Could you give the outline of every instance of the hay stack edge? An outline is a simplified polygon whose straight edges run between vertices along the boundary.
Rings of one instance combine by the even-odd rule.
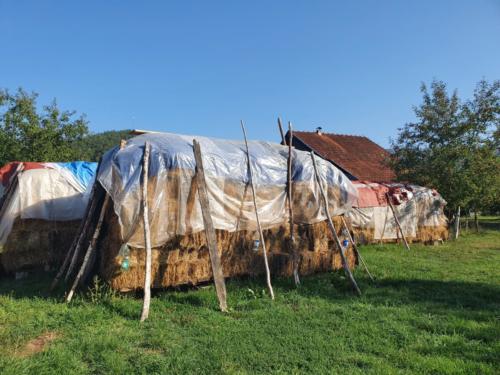
[[[265,268],[249,178],[248,154],[253,175],[258,211],[268,253],[271,275],[276,276],[291,276],[294,269],[294,254],[290,239],[289,210],[287,195],[288,147],[261,141],[248,141],[249,151],[247,156],[244,142],[162,133],[140,135],[129,140],[126,144],[109,151],[102,158],[96,181],[96,191],[92,199],[95,203],[89,211],[90,223],[82,234],[81,246],[84,250],[96,233],[99,211],[107,197],[110,203],[105,210],[101,227],[94,245],[96,252],[89,255],[90,263],[83,274],[97,273],[114,288],[124,291],[144,288],[145,275],[145,243],[141,193],[144,149],[146,144],[150,145],[147,200],[152,252],[151,287],[159,288],[204,282],[212,279],[212,271],[196,177],[196,163],[193,151],[193,138],[198,141],[201,149],[210,209],[224,276],[228,277],[264,274]],[[296,249],[299,255],[298,268],[300,275],[343,268],[341,255],[333,235],[329,229],[310,153],[292,149],[291,185]],[[339,237],[345,238],[340,216],[350,210],[357,197],[357,190],[345,175],[330,163],[320,158],[316,158],[318,174],[327,198],[328,208]],[[357,254],[347,242],[344,251],[350,269],[357,264]],[[80,251],[79,264],[83,262],[84,251]]]
[[[0,168],[0,265],[5,273],[13,273],[34,269],[50,270],[60,265],[75,235],[88,203],[90,189],[93,185],[97,163],[76,161],[78,162],[60,163],[13,162]]]

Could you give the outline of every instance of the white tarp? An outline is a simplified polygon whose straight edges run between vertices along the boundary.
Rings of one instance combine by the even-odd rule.
[[[8,202],[5,202],[6,206],[4,214],[0,221],[0,246],[6,243],[7,238],[11,231],[14,222],[18,217],[22,219],[40,219],[52,221],[67,221],[81,219],[85,211],[89,197],[89,193],[92,183],[89,184],[86,190],[82,189],[82,185],[76,182],[74,178],[65,171],[60,169],[41,168],[39,169],[32,169],[19,173],[18,177],[18,185]]]
[[[437,227],[447,225],[447,219],[443,212],[443,208],[446,202],[435,190],[415,185],[407,185],[411,192],[409,200],[403,201],[394,207],[404,233],[408,237],[416,237],[419,229],[425,227]],[[388,204],[369,207],[355,207],[345,215],[350,219],[353,228],[373,230],[373,240],[387,239],[389,240],[399,238],[400,236],[396,221],[390,207]],[[372,183],[370,184],[358,184],[355,186],[372,186],[376,189],[380,184]],[[389,186],[404,186],[400,184],[386,185]]]
[[[128,141],[124,149],[115,148],[104,155],[98,176],[98,180],[112,198],[115,212],[119,218],[122,240],[135,247],[144,247],[141,213],[141,184],[142,162],[145,141],[151,144],[149,171],[149,199],[152,242],[152,247],[161,246],[174,236],[202,231],[204,227],[196,187],[193,181],[195,166],[193,147],[194,138],[200,143],[210,203],[211,215],[216,229],[231,231],[256,229],[255,211],[253,205],[248,172],[246,151],[244,142],[223,140],[203,137],[163,133],[141,135]],[[288,216],[286,197],[288,147],[261,141],[249,141],[250,161],[254,176],[259,216],[263,228],[268,228],[286,223]],[[320,193],[316,182],[311,156],[306,152],[293,150],[292,176],[294,193],[293,204],[295,223],[315,223],[326,219],[321,206]],[[346,176],[329,162],[316,157],[319,173],[327,194],[330,210],[333,216],[342,214],[349,210],[357,197],[356,189]]]

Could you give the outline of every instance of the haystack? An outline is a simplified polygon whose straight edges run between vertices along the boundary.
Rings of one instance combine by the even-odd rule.
[[[104,213],[102,227],[97,223],[99,206],[92,212],[87,231],[80,237],[81,249],[96,248],[88,253],[89,264],[80,268],[81,275],[87,275],[93,268],[114,288],[121,290],[140,289],[144,287],[145,273],[145,241],[141,193],[143,165],[142,159],[146,142],[152,146],[148,164],[147,201],[152,252],[152,287],[166,287],[186,284],[195,285],[212,279],[213,275],[199,195],[196,164],[193,153],[193,138],[201,144],[210,215],[216,232],[216,241],[225,277],[262,274],[265,270],[262,244],[255,246],[259,237],[249,175],[248,154],[254,177],[257,207],[273,276],[288,276],[292,274],[295,260],[290,242],[289,209],[287,194],[288,147],[261,141],[250,141],[247,155],[244,143],[201,137],[192,137],[163,133],[140,135],[128,141],[125,147],[113,149],[104,155],[97,178],[98,187],[109,197],[110,204]],[[357,196],[356,189],[343,173],[325,160],[317,158],[317,175],[314,170],[310,153],[292,150],[291,182],[295,240],[299,256],[299,273],[306,274],[342,268],[340,251],[325,221],[327,217],[322,202],[317,177],[321,182],[336,231],[341,240],[346,238],[339,217],[350,209]],[[348,244],[345,248],[348,265],[353,268],[358,261],[355,253]],[[92,243],[93,233],[97,239]]]
[[[347,215],[357,242],[365,244],[379,242],[395,242],[402,239],[401,231],[394,216],[393,209],[400,223],[403,234],[408,242],[415,242],[432,243],[445,240],[448,235],[448,229],[447,220],[443,210],[446,202],[436,190],[415,185],[392,183],[385,184],[370,182],[355,182],[354,185],[358,192],[358,199],[351,210]],[[393,206],[389,204],[388,198]]]
[[[189,235],[177,236],[162,246],[152,248],[152,288],[160,288],[183,285],[194,285],[211,280],[212,276],[209,253],[204,232],[199,232]],[[142,288],[144,284],[145,266],[145,253],[143,248],[128,247],[124,252],[120,245],[118,220],[114,212],[108,212],[107,219],[109,226],[99,246],[106,249],[102,254],[99,263],[99,274],[116,290],[127,291]],[[299,273],[303,275],[341,269],[343,264],[333,238],[325,222],[314,224],[301,224],[296,227],[299,255]],[[254,240],[259,235],[254,231],[244,231],[232,232],[217,230],[217,242],[221,257],[223,273],[226,278],[249,275],[254,277],[265,273],[262,250],[253,251]],[[293,276],[293,256],[289,240],[289,228],[283,225],[272,229],[265,230],[264,234],[269,255],[270,269],[273,276]],[[357,257],[350,245],[346,251],[350,267],[354,268],[357,263]],[[337,228],[342,228],[341,218],[337,217],[333,219]],[[129,267],[125,270],[122,265],[127,258]],[[338,229],[338,235],[342,237],[342,231]]]
[[[0,262],[3,269],[9,273],[30,269],[50,269],[60,264],[68,247],[75,235],[80,221],[84,214],[88,199],[87,187],[92,185],[96,167],[96,163],[79,162],[67,163],[16,163],[8,164],[0,169],[0,183],[3,187],[3,195],[0,201]]]

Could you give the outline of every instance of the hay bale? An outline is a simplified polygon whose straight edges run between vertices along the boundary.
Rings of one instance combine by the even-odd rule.
[[[417,235],[416,240],[423,243],[428,244],[432,244],[436,241],[444,241],[448,239],[449,233],[448,227],[445,224],[440,226],[419,226],[417,229]]]
[[[50,221],[35,219],[23,219],[17,218],[14,223],[12,230],[6,242],[3,247],[0,256],[0,263],[6,273],[14,273],[22,270],[43,269],[51,269],[60,265],[75,236],[79,226],[80,220],[70,221]]]
[[[162,288],[187,284],[192,285],[211,280],[212,272],[204,232],[174,237],[164,245],[152,249],[152,279],[154,288]],[[129,254],[129,269],[125,271],[121,267],[123,256],[119,253],[121,245],[120,231],[116,214],[111,210],[107,213],[105,234],[99,243],[100,254],[99,265],[99,275],[116,290],[130,290],[142,288],[144,284],[145,260],[145,250],[138,248],[131,248]],[[342,268],[339,251],[335,248],[334,241],[325,221],[311,225],[300,225],[296,227],[298,249],[301,257],[300,271],[302,275]],[[252,249],[254,239],[258,238],[255,231],[246,231],[230,232],[217,230],[216,234],[225,277],[233,277],[247,275],[259,275],[264,273],[264,264],[261,250],[255,253]],[[276,228],[265,230],[264,235],[269,251],[270,268],[272,276],[292,276],[293,266],[287,227],[281,226]],[[347,254],[349,265],[353,268],[357,262],[356,256],[350,247]],[[341,218],[333,218],[337,229],[341,228]]]

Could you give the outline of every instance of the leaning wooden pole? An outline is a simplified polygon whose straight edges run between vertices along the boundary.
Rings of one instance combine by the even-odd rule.
[[[386,198],[389,205],[392,211],[394,218],[404,242],[404,244],[407,250],[410,251],[410,248],[406,238],[403,232],[403,231],[402,227],[398,218],[394,207],[392,204],[390,197],[388,193],[386,193]]]
[[[292,147],[293,131],[291,122],[288,122],[289,134],[288,144],[287,177],[287,194],[289,210],[289,223],[290,239],[290,243],[292,247],[293,265],[293,273],[295,285],[297,286],[300,284],[299,271],[299,265],[300,259],[297,246],[295,239],[294,228],[293,201],[292,178],[292,154]]]
[[[218,297],[220,309],[224,312],[227,312],[226,289],[224,277],[221,263],[221,259],[218,250],[215,230],[212,218],[210,214],[210,208],[208,195],[205,177],[202,157],[200,145],[196,140],[193,140],[193,146],[196,165],[196,179],[198,187],[198,194],[201,207],[207,241],[216,291]]]
[[[266,274],[266,278],[267,286],[271,297],[274,301],[274,294],[271,282],[271,278],[268,260],[266,246],[260,221],[258,211],[258,205],[257,207],[255,188],[253,180],[253,174],[251,166],[249,149],[247,139],[245,127],[243,121],[241,121],[241,127],[243,132],[246,149],[248,168],[249,177],[253,200],[256,218],[257,225],[262,246],[263,250],[264,262]]]
[[[51,285],[50,290],[52,291],[56,286],[62,277],[65,271],[67,270],[66,281],[73,269],[79,254],[79,249],[81,248],[83,239],[84,239],[90,225],[91,219],[93,215],[95,208],[96,202],[95,191],[97,182],[94,182],[94,186],[92,188],[87,206],[86,211],[81,222],[77,233],[72,244],[67,253],[65,259]]]
[[[150,144],[146,141],[144,148],[142,183],[142,205],[143,217],[144,235],[146,255],[145,266],[144,296],[143,305],[140,320],[142,322],[147,319],[149,315],[151,295],[151,279],[152,257],[149,217],[148,196],[148,177],[150,148]]]
[[[326,215],[330,230],[339,249],[343,265],[344,270],[352,285],[357,294],[361,296],[361,292],[353,275],[348,264],[347,259],[345,255],[344,250],[341,244],[331,217],[329,210],[328,200],[322,185],[315,158],[315,154],[311,151],[311,156],[313,164],[316,180],[320,190],[321,195],[323,202],[323,207]]]
[[[369,270],[367,265],[364,260],[352,236],[348,226],[344,218],[344,216],[340,216],[344,227],[347,233],[349,240],[352,244],[353,248],[355,251],[360,261],[371,280],[374,281],[374,279]]]
[[[0,220],[3,215],[6,209],[4,206],[10,199],[11,197],[18,185],[18,176],[20,172],[24,169],[23,163],[19,163],[16,168],[16,169],[10,178],[10,181],[4,194],[0,199]]]
[[[109,201],[109,195],[106,194],[100,213],[98,221],[93,235],[90,243],[85,254],[82,265],[80,269],[66,298],[66,303],[71,301],[75,291],[79,284],[82,277],[86,271],[90,259],[92,258],[95,251],[97,240],[99,236],[102,225]]]
[[[281,137],[281,138],[283,145],[286,145],[284,132],[282,124],[281,119],[282,118],[278,117],[278,125]]]
[[[458,206],[458,207],[455,220],[454,234],[454,238],[455,240],[458,239],[459,235],[460,227],[460,206]]]
[[[52,289],[55,287],[62,275],[59,275],[59,273],[66,271],[65,282],[67,282],[73,271],[79,258],[81,250],[83,246],[86,235],[91,225],[92,219],[94,217],[97,203],[97,184],[98,186],[97,176],[99,172],[100,162],[96,172],[96,176],[89,198],[85,214],[83,218],[77,235],[68,253],[64,263],[55,279],[54,278]],[[67,259],[69,264],[65,264]]]

